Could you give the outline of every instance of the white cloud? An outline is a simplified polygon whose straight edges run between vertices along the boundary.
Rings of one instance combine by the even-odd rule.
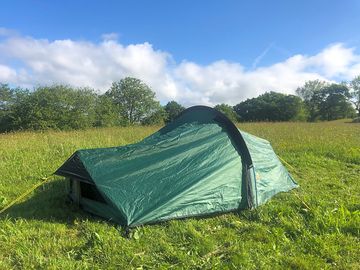
[[[113,33],[114,32],[110,33],[106,33],[101,36],[103,40],[117,40],[119,36],[117,33]]]
[[[11,29],[6,28],[2,27],[0,27],[0,36],[9,36],[13,35],[11,36],[17,35],[17,32]]]
[[[360,62],[360,56],[355,54],[355,48],[346,48],[343,44],[339,43],[327,47],[323,51],[316,55],[312,57],[308,58],[308,64],[312,65],[322,71],[324,75],[331,78],[332,77],[340,76],[341,77],[347,77],[350,75],[351,71],[354,67],[353,65]]]
[[[302,55],[295,55],[285,60],[266,67],[258,67],[248,70],[239,63],[220,60],[207,65],[201,65],[188,61],[184,61],[178,64],[174,62],[170,54],[163,51],[154,49],[152,45],[148,43],[124,45],[117,41],[117,33],[104,34],[100,43],[70,40],[56,40],[52,41],[22,36],[4,28],[0,28],[0,33],[3,37],[0,41],[0,81],[23,86],[28,86],[41,84],[64,83],[76,86],[91,86],[103,92],[107,90],[113,81],[129,76],[139,77],[155,90],[158,99],[164,102],[174,99],[186,105],[199,104],[213,105],[219,103],[235,104],[247,98],[253,97],[270,90],[288,93],[294,93],[295,89],[307,80],[316,79],[329,80],[350,79],[360,73],[360,55],[356,53],[355,48],[350,48],[340,43],[330,45],[317,54],[312,56]]]
[[[17,75],[15,70],[7,66],[3,65],[0,64],[0,81],[6,82],[11,81],[17,80],[16,79]]]

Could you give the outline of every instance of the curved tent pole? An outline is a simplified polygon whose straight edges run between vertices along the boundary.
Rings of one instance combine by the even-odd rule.
[[[186,114],[190,113],[196,116],[196,112],[202,111],[204,112],[208,112],[214,115],[213,120],[217,122],[221,126],[226,129],[237,151],[242,158],[243,168],[244,181],[246,186],[246,197],[247,205],[250,209],[254,207],[254,200],[253,195],[254,193],[251,182],[251,177],[253,169],[253,164],[251,156],[244,139],[240,132],[233,122],[225,115],[219,111],[213,108],[206,106],[201,105],[197,105],[186,109],[177,116],[173,121],[174,123]],[[161,132],[166,132],[168,128],[169,124],[158,131]]]

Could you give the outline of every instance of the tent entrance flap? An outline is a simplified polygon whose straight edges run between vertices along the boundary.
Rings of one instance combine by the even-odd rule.
[[[82,200],[80,199],[84,198],[102,203],[106,203],[105,199],[103,197],[100,193],[96,186],[87,182],[85,182],[79,179],[74,178],[70,178],[68,179],[70,188],[69,191],[69,195],[72,201],[73,201],[78,204]]]

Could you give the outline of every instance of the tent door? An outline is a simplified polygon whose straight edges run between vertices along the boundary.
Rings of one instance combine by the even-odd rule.
[[[106,201],[97,189],[95,185],[73,178],[70,178],[70,191],[69,195],[71,200],[77,205],[81,204],[81,199],[84,198],[101,203],[107,204],[106,203]]]

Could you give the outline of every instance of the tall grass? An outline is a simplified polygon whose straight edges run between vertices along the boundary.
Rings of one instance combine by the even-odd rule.
[[[300,185],[300,189],[278,195],[266,204],[253,211],[244,211],[203,219],[175,220],[160,224],[140,227],[128,236],[123,228],[89,215],[66,202],[66,184],[61,178],[57,178],[34,192],[21,202],[9,209],[0,219],[0,269],[147,269],[151,268],[200,269],[276,269],[280,268],[309,269],[360,269],[360,125],[347,123],[343,120],[325,123],[255,123],[238,125],[241,129],[269,140],[278,154],[297,170],[289,169]],[[156,131],[160,127],[132,127],[128,128],[110,128],[65,132],[21,132],[0,135],[0,209],[40,180],[53,172],[77,149],[123,145],[136,142]]]

